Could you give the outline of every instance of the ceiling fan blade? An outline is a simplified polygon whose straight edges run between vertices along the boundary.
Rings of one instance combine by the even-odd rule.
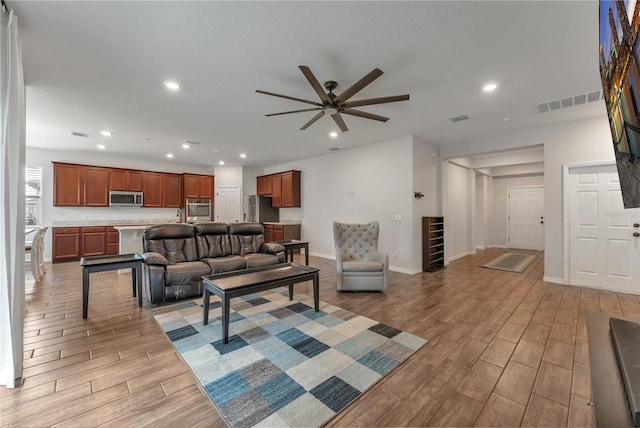
[[[348,130],[348,128],[342,117],[339,112],[335,114],[331,115],[334,121],[341,130],[343,132],[349,131]]]
[[[393,96],[385,97],[375,98],[353,101],[343,103],[342,106],[347,108],[364,106],[378,104],[396,102],[409,100],[410,97],[408,93],[404,95]]]
[[[335,104],[340,104],[346,101],[354,95],[372,82],[383,74],[382,70],[376,68],[350,87],[344,91],[333,100]]]
[[[289,114],[294,113],[304,112],[313,111],[317,111],[323,109],[320,107],[316,107],[318,108],[313,108],[305,109],[290,111],[275,113],[269,114],[264,115],[266,116],[273,116]]]
[[[309,67],[302,65],[299,67],[302,72],[317,94],[322,101],[326,104],[331,104],[331,100],[312,72]]]
[[[389,118],[382,116],[376,115],[374,114],[348,108],[344,108],[339,111],[342,113],[350,115],[379,121],[384,122],[388,122]]]
[[[298,98],[285,95],[279,94],[274,93],[260,90],[256,90],[257,94],[258,93],[279,97],[282,98],[301,102],[311,104],[322,107],[324,105],[323,104],[316,102]]]
[[[323,113],[325,112],[321,111],[310,120],[299,129],[301,130],[305,130],[311,125],[319,119],[325,114]]]

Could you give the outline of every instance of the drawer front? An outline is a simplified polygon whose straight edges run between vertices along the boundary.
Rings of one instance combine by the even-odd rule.
[[[82,230],[83,233],[103,233],[106,231],[106,227],[102,226],[103,227],[97,226],[94,226],[90,227],[83,227]]]
[[[80,233],[80,228],[78,227],[54,227],[53,230],[54,235],[61,234],[76,234]]]
[[[284,225],[273,225],[273,230],[276,231],[284,231]]]

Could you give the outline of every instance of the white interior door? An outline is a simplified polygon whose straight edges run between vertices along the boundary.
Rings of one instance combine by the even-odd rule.
[[[216,194],[216,221],[228,223],[239,222],[241,218],[240,211],[240,188],[235,186],[226,186],[222,187],[218,187]]]
[[[570,183],[571,187],[570,202],[570,283],[576,285],[586,285],[606,289],[636,293],[640,293],[640,272],[639,268],[640,244],[640,209],[624,209],[621,194],[619,180],[615,164],[574,168],[570,169]]]
[[[544,187],[540,186],[534,187],[512,187],[508,189],[509,209],[509,247],[514,248],[544,251]]]

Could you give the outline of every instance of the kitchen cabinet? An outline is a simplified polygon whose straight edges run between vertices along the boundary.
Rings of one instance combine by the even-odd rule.
[[[290,170],[281,174],[281,207],[301,207],[301,171]]]
[[[105,207],[109,206],[109,182],[110,172],[109,168],[86,166],[83,173],[84,185],[83,184],[84,194],[84,206],[91,207]]]
[[[104,207],[109,206],[108,193],[110,170],[109,168],[59,163],[53,162],[54,175],[54,206],[66,206],[79,207],[83,206],[92,207]]]
[[[264,196],[272,196],[272,177],[273,176],[269,175],[262,176],[256,177],[257,183],[256,181],[257,189],[257,195]]]
[[[77,261],[82,257],[87,257],[119,253],[119,235],[117,230],[112,227],[102,226],[89,226],[85,227],[53,227],[53,255],[52,259],[54,263],[59,262]]]
[[[81,243],[80,239],[81,235],[81,228],[77,227],[53,227],[52,260],[54,262],[62,262],[79,260],[81,256]]]
[[[143,176],[143,207],[162,207],[162,174],[157,172],[144,171]]]
[[[184,198],[213,199],[214,179],[213,176],[189,174],[184,174]]]
[[[280,241],[284,240],[301,239],[301,224],[269,223],[264,223],[264,234],[265,242]]]
[[[53,206],[66,206],[79,207],[84,205],[82,182],[82,166],[79,165],[59,163],[53,162],[53,185],[54,189],[53,202]]]
[[[162,207],[171,208],[180,208],[182,205],[182,176],[179,174],[172,174],[166,173],[162,174],[161,187],[161,203]]]
[[[272,205],[275,209],[281,207],[282,199],[281,176],[280,172],[277,174],[273,174],[271,178],[272,182]]]
[[[135,170],[113,169],[112,167],[110,174],[110,181],[109,190],[114,191],[134,191],[143,192],[143,171]]]
[[[444,268],[444,222],[443,217],[423,217],[422,221],[423,271],[428,272],[434,272]]]

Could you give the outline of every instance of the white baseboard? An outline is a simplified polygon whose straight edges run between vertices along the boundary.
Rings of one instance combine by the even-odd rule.
[[[485,248],[486,247],[482,245],[478,245],[474,248],[476,248],[476,250],[484,250]]]
[[[416,274],[417,273],[422,272],[422,270],[418,270],[403,268],[391,266],[389,266],[389,270],[392,271],[405,274],[412,275]]]
[[[323,254],[322,253],[310,252],[309,255],[312,256],[328,259],[333,260],[335,260],[335,255]]]
[[[559,278],[547,276],[543,276],[543,281],[555,284],[559,284],[563,285],[565,284],[562,278]]]
[[[446,262],[446,264],[450,263],[450,262],[464,257],[470,254],[470,252],[464,252],[448,258]]]

